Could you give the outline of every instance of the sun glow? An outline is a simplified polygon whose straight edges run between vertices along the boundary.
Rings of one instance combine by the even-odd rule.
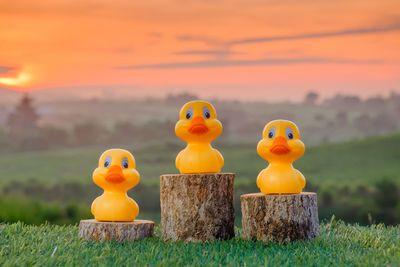
[[[21,72],[15,77],[0,77],[0,85],[13,86],[19,87],[28,85],[31,80],[32,80],[33,76],[32,74],[25,72]]]

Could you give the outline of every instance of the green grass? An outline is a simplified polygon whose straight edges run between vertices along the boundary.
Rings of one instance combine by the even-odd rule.
[[[134,266],[156,265],[161,266],[214,266],[218,265],[229,266],[258,266],[262,265],[273,266],[277,265],[290,266],[323,266],[327,265],[338,266],[398,266],[400,262],[400,226],[390,227],[379,225],[363,227],[332,220],[320,226],[320,237],[314,241],[306,242],[296,242],[288,244],[264,244],[260,242],[248,242],[237,237],[229,241],[217,241],[206,243],[165,242],[160,240],[158,230],[155,237],[145,240],[121,244],[113,242],[96,242],[78,241],[77,234],[78,230],[77,226],[57,226],[53,225],[29,226],[20,223],[8,225],[0,224],[0,265],[7,266],[23,265],[48,266],[61,265],[76,266],[109,266],[113,265]]]
[[[316,185],[333,184],[350,185],[359,184],[368,185],[383,178],[398,182],[400,181],[400,135],[385,137],[378,137],[356,141],[307,147],[305,155],[293,164],[305,175],[307,181]],[[57,184],[68,182],[75,182],[83,184],[92,184],[91,177],[92,172],[97,165],[98,157],[106,148],[81,148],[6,154],[0,154],[0,186],[15,181],[28,182],[33,179],[39,181],[44,185]],[[141,174],[141,184],[159,184],[159,174],[172,173],[177,173],[174,163],[175,158],[180,149],[184,147],[184,143],[154,142],[135,147],[127,147],[135,156],[138,170]],[[256,152],[256,144],[243,144],[222,143],[214,145],[222,152],[225,159],[225,164],[223,171],[237,173],[235,184],[255,184],[257,175],[261,170],[267,166],[267,162],[260,158]]]

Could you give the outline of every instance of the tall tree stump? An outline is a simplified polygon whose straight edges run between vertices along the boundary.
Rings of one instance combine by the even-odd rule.
[[[121,242],[137,240],[153,236],[154,226],[154,222],[146,220],[135,220],[132,222],[108,222],[98,221],[94,219],[88,220],[81,220],[79,226],[79,233],[78,235],[80,240],[94,240],[103,241],[114,240],[118,242]]]
[[[258,240],[266,242],[270,241],[275,242],[291,242],[297,240],[310,240],[319,236],[319,225],[317,203],[317,194],[304,192],[299,194],[293,194],[273,195],[258,193],[241,195],[242,225],[243,237],[248,240]]]
[[[229,239],[234,237],[234,217],[233,194],[233,187],[235,174],[231,173],[216,173],[214,174],[180,174],[160,175],[160,182],[161,221],[162,237],[167,240],[182,241],[206,241],[218,239]]]

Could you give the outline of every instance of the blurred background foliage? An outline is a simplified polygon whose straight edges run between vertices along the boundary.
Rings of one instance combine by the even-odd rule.
[[[89,204],[102,192],[91,180],[91,173],[97,165],[98,158],[104,150],[113,147],[126,148],[134,154],[141,177],[141,183],[128,193],[138,202],[141,210],[139,217],[159,221],[159,174],[176,173],[174,158],[185,145],[173,133],[179,110],[184,103],[198,97],[188,94],[170,95],[163,99],[112,101],[97,99],[83,101],[45,102],[35,101],[25,94],[15,103],[0,103],[0,221],[5,222],[23,221],[30,224],[40,224],[45,221],[58,224],[78,223],[80,219],[92,217]],[[306,191],[314,191],[318,193],[320,219],[329,218],[333,215],[348,222],[398,224],[400,220],[400,115],[400,94],[393,93],[387,97],[377,97],[362,99],[356,96],[337,95],[322,101],[317,93],[309,92],[301,103],[278,103],[223,101],[211,99],[224,126],[224,133],[213,143],[225,157],[224,172],[236,172],[235,189],[235,205],[238,225],[240,222],[240,194],[257,192],[256,175],[268,164],[256,154],[256,144],[260,140],[263,127],[268,121],[279,118],[295,121],[298,125],[307,148],[305,155],[294,164],[307,178]]]

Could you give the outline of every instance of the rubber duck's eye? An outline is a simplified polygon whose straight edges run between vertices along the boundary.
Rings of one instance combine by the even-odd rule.
[[[122,168],[126,169],[127,168],[129,167],[129,162],[127,158],[125,157],[121,160],[121,164]]]
[[[107,156],[104,162],[104,167],[108,168],[111,164],[111,160],[112,160],[111,156]]]
[[[191,119],[193,115],[193,108],[190,107],[190,109],[189,107],[186,113],[186,119]]]
[[[289,138],[289,140],[294,138],[293,132],[292,128],[288,127],[286,129],[286,135],[288,140]]]
[[[269,131],[268,136],[270,139],[274,138],[276,130],[276,128],[275,127],[271,127]]]
[[[203,114],[204,118],[209,119],[211,115],[210,114],[209,108],[207,107],[203,107]]]

